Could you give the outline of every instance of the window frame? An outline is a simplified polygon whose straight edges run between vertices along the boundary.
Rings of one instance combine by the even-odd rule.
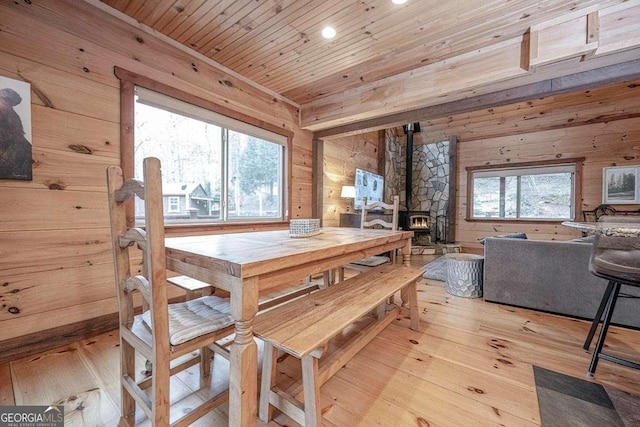
[[[283,189],[282,218],[271,219],[263,218],[234,219],[229,221],[168,224],[164,228],[196,228],[200,227],[243,228],[259,224],[272,224],[279,225],[288,222],[291,213],[292,193],[291,181],[292,177],[292,162],[293,158],[292,147],[293,132],[283,128],[207,100],[173,87],[115,66],[115,74],[120,80],[121,85],[120,94],[121,129],[120,136],[121,165],[124,180],[134,177],[135,115],[135,88],[138,86],[211,111],[216,113],[280,135],[286,138],[287,142],[283,145],[285,152],[283,156],[284,165],[282,169]],[[129,226],[133,226],[134,217],[134,207],[132,203],[127,213]]]
[[[474,181],[474,174],[478,172],[498,171],[503,171],[507,169],[521,169],[523,170],[541,168],[547,166],[558,166],[565,165],[574,167],[573,210],[573,219],[582,217],[582,168],[585,157],[577,158],[553,159],[542,161],[538,161],[491,165],[473,166],[469,166],[465,168],[467,175],[467,189],[466,193],[467,201],[466,216],[465,220],[469,222],[497,222],[520,223],[560,223],[569,219],[559,219],[551,218],[547,219],[539,218],[479,218],[473,217]],[[519,175],[526,175],[525,173]]]

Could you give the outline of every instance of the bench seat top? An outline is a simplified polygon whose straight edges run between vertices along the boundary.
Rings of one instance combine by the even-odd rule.
[[[311,294],[260,314],[256,319],[253,330],[256,336],[300,359],[318,348],[401,289],[420,278],[424,272],[422,268],[387,264],[355,276],[328,288]]]

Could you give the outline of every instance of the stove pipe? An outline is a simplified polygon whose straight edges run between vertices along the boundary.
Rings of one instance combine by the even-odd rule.
[[[420,125],[417,121],[416,123],[404,125],[403,130],[407,136],[406,153],[406,166],[405,189],[405,194],[406,208],[408,213],[413,210],[412,201],[412,177],[413,169],[412,171],[413,161],[413,134],[421,131]],[[409,221],[409,214],[407,214],[407,221]]]

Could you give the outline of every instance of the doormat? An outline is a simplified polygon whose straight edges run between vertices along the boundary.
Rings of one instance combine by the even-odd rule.
[[[618,390],[606,387],[599,384],[576,378],[535,366],[533,366],[542,427],[568,427],[572,426],[589,427],[640,427],[640,397]]]

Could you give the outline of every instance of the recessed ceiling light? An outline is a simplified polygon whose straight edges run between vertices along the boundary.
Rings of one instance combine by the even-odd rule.
[[[329,39],[330,39],[336,36],[336,31],[333,27],[329,26],[323,28],[321,33],[324,38]]]
[[[391,1],[395,4],[402,4],[406,3],[407,0],[393,0]]]

